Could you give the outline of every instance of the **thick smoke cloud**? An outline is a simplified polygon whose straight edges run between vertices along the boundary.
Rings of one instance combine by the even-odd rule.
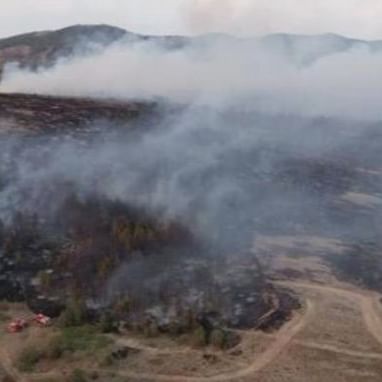
[[[381,3],[377,0],[367,0],[361,2],[357,0],[275,0],[271,1],[263,0],[186,0],[183,14],[189,28],[195,33],[220,32],[247,36],[262,35],[273,33],[315,34],[326,33],[335,33],[358,38],[377,39],[381,38],[381,29],[377,19],[382,13]]]
[[[106,123],[102,125],[103,135],[86,143],[71,136],[54,138],[2,140],[1,161],[5,181],[0,194],[1,215],[6,221],[17,211],[37,213],[49,221],[59,210],[68,189],[84,199],[95,196],[139,207],[166,218],[183,222],[198,236],[210,241],[214,248],[249,248],[255,231],[267,233],[305,231],[323,234],[344,233],[361,235],[365,230],[356,217],[345,224],[333,216],[332,200],[339,199],[351,188],[356,164],[349,170],[349,162],[339,163],[333,153],[342,146],[351,147],[352,160],[360,154],[351,145],[353,135],[358,135],[367,124],[382,117],[378,99],[382,88],[380,72],[382,55],[371,52],[363,46],[355,46],[341,53],[321,56],[308,62],[253,40],[239,40],[212,36],[200,38],[182,49],[169,49],[162,42],[119,43],[96,55],[86,56],[79,55],[63,60],[53,67],[32,72],[10,66],[6,68],[1,88],[4,92],[28,92],[60,95],[152,100],[181,104],[181,112],[169,115],[165,113],[140,135],[124,134]],[[360,121],[359,128],[354,128],[355,120]]]
[[[379,102],[382,86],[381,66],[382,54],[368,50],[367,45],[355,45],[349,49],[331,54],[325,53],[325,47],[334,48],[338,37],[325,37],[324,42],[317,41],[315,46],[300,44],[301,57],[290,56],[274,48],[270,49],[256,40],[239,40],[216,37],[202,37],[186,48],[174,50],[165,49],[162,44],[153,42],[116,44],[96,56],[79,56],[63,60],[52,68],[31,72],[10,66],[6,68],[0,90],[4,92],[23,92],[73,96],[80,96],[147,99],[160,97],[179,102],[206,102],[210,104],[221,105],[227,102],[248,102],[252,108],[268,113],[339,117],[362,119],[381,119],[382,113]],[[311,49],[324,52],[316,58],[304,64],[303,60]]]
[[[331,200],[346,193],[341,176],[348,166],[341,164],[338,171],[336,160],[330,159],[337,147],[350,142],[354,135],[361,134],[363,125],[358,129],[336,120],[317,125],[317,121],[299,117],[291,118],[264,115],[232,105],[218,108],[193,104],[170,115],[165,113],[150,123],[149,129],[143,129],[138,120],[139,134],[124,131],[101,122],[96,136],[91,139],[80,139],[69,132],[57,137],[14,137],[0,140],[0,170],[2,185],[0,192],[0,219],[9,223],[18,212],[35,215],[44,221],[55,223],[68,196],[73,194],[82,200],[96,199],[120,202],[138,208],[162,219],[180,222],[186,226],[199,238],[208,243],[216,250],[232,251],[251,248],[254,232],[292,232],[303,225],[305,230],[328,234],[352,232],[353,225],[343,226],[331,218]],[[325,158],[329,158],[325,176],[323,189],[315,190],[316,174]],[[357,234],[361,236],[364,230],[354,218]]]
[[[380,21],[382,17],[382,8],[380,0],[271,0],[203,0],[135,0],[62,0],[58,1],[44,0],[2,0],[0,7],[0,37],[14,34],[39,30],[53,29],[79,23],[106,23],[120,26],[133,31],[152,34],[200,34],[212,32],[246,35],[255,35],[281,32],[310,34],[331,32],[359,38],[378,39],[382,38],[382,29]]]

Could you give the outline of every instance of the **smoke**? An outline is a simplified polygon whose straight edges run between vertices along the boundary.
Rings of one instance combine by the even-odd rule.
[[[338,150],[351,146],[354,135],[360,136],[369,123],[382,118],[379,100],[382,78],[380,72],[382,55],[357,45],[333,54],[322,54],[323,46],[318,43],[320,55],[307,64],[297,56],[266,45],[260,41],[228,39],[220,36],[206,36],[178,49],[169,49],[163,40],[117,44],[96,55],[86,56],[80,55],[62,60],[49,69],[41,68],[35,72],[9,66],[5,71],[1,89],[5,92],[27,92],[57,95],[128,99],[156,100],[160,103],[181,103],[188,106],[174,115],[162,114],[149,130],[137,135],[123,133],[106,123],[102,125],[103,134],[84,143],[69,135],[57,138],[2,140],[1,161],[6,180],[0,194],[0,206],[4,220],[18,210],[50,216],[57,214],[64,199],[66,186],[85,199],[93,195],[139,207],[164,218],[181,221],[197,235],[226,250],[250,245],[254,231],[281,232],[300,230],[315,230],[322,233],[349,232],[359,228],[355,219],[354,226],[344,225],[333,214],[332,200],[339,197],[351,188],[356,176],[348,164],[338,160]]]
[[[0,216],[3,221],[10,221],[19,210],[30,215],[36,215],[48,222],[54,221],[60,213],[67,197],[72,193],[84,201],[95,197],[101,200],[115,201],[143,210],[164,220],[178,221],[189,228],[195,235],[215,248],[227,251],[250,247],[254,232],[278,232],[293,231],[303,223],[306,230],[313,229],[333,233],[333,229],[345,231],[352,229],[348,226],[342,227],[331,219],[331,204],[325,199],[330,195],[338,198],[345,190],[342,171],[346,174],[347,166],[337,168],[337,163],[329,161],[323,175],[329,179],[315,178],[321,162],[332,154],[339,145],[351,141],[355,128],[350,135],[348,124],[336,120],[321,123],[317,127],[315,121],[299,117],[290,118],[262,115],[252,110],[244,112],[235,105],[219,108],[194,104],[170,116],[165,113],[153,121],[150,129],[139,134],[123,131],[106,123],[100,125],[102,132],[91,139],[78,139],[74,133],[49,137],[13,137],[1,140],[0,154],[1,166]],[[325,183],[316,190],[316,181]],[[139,130],[142,122],[136,121]]]
[[[4,92],[22,92],[74,96],[100,97],[130,99],[151,99],[162,98],[177,102],[213,104],[219,107],[227,103],[249,104],[252,109],[272,114],[289,114],[309,116],[323,116],[365,120],[379,120],[382,116],[379,100],[382,79],[380,72],[382,54],[371,51],[367,43],[353,43],[341,40],[336,36],[318,38],[313,46],[311,40],[298,42],[295,52],[286,54],[285,47],[269,46],[260,40],[239,40],[216,36],[200,38],[180,49],[170,49],[161,42],[154,41],[116,44],[96,55],[78,55],[74,57],[63,59],[50,69],[42,68],[34,72],[12,66],[6,67],[0,90]]]
[[[60,2],[45,0],[2,0],[0,19],[0,37],[28,31],[52,29],[70,24],[89,24],[106,23],[150,34],[200,34],[214,32],[247,35],[265,34],[281,32],[296,33],[323,33],[330,32],[365,38],[380,38],[382,34],[380,20],[382,16],[382,8],[380,0],[322,0],[318,2],[314,0],[273,0],[272,2],[264,0],[162,0],[159,7],[157,0],[111,0],[107,2],[99,0],[60,0]]]
[[[275,0],[271,2],[264,0],[192,0],[184,2],[183,17],[186,26],[194,33],[227,33],[248,36],[276,33],[315,34],[331,32],[349,36],[368,38],[378,38],[382,35],[377,19],[382,10],[380,2],[376,0],[369,0],[363,1],[362,6],[358,0],[323,0],[319,2],[312,0]]]

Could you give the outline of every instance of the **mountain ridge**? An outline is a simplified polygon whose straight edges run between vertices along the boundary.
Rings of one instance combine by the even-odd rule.
[[[76,54],[78,50],[83,54],[101,50],[119,41],[126,43],[138,41],[152,41],[160,43],[164,49],[179,49],[194,43],[246,43],[250,49],[251,44],[260,44],[268,49],[272,49],[294,59],[298,64],[308,64],[322,57],[336,53],[345,52],[357,46],[365,48],[371,52],[382,51],[382,40],[364,40],[345,37],[341,35],[331,33],[316,35],[304,35],[281,33],[272,34],[260,37],[247,38],[237,37],[225,34],[217,33],[194,36],[168,35],[159,36],[139,34],[114,26],[103,24],[85,25],[79,24],[52,31],[39,31],[27,33],[0,39],[0,75],[4,66],[8,63],[13,62],[21,66],[34,70],[39,67],[50,66],[61,58],[69,57]]]

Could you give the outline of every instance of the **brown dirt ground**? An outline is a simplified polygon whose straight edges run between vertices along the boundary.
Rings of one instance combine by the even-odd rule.
[[[325,381],[338,382],[382,381],[382,307],[376,294],[338,281],[321,261],[319,256],[295,257],[295,251],[301,253],[301,246],[318,247],[320,252],[325,248],[341,255],[340,244],[320,238],[306,238],[294,240],[278,238],[274,242],[278,247],[283,246],[283,255],[270,261],[269,268],[276,275],[288,262],[288,268],[299,272],[300,276],[292,281],[280,276],[280,284],[295,291],[304,303],[304,308],[295,314],[293,319],[279,331],[271,334],[252,331],[242,332],[243,342],[233,351],[223,352],[212,349],[194,349],[178,341],[160,337],[151,339],[146,339],[128,334],[118,339],[118,343],[140,348],[139,352],[111,369],[101,370],[90,360],[83,360],[80,366],[90,371],[98,371],[100,382],[112,380],[118,382],[126,381],[221,382],[226,381],[249,382],[321,382]],[[4,333],[0,338],[1,349],[12,359],[23,342],[51,335],[52,330],[34,329],[15,337]],[[42,375],[21,376],[16,374],[16,382],[43,381]],[[272,241],[269,237],[262,241],[263,248]],[[67,364],[66,373],[70,370]],[[57,374],[56,382],[60,380]]]

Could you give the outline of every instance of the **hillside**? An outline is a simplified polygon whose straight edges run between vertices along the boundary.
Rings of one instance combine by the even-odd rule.
[[[76,49],[81,46],[82,51],[89,52],[103,48],[120,39],[128,34],[125,30],[105,25],[90,26],[88,25],[78,25],[54,31],[45,31],[25,34],[3,39],[0,40],[0,69],[6,62],[16,62],[23,66],[33,68],[50,65],[58,59],[70,56],[76,53]]]
[[[106,25],[76,25],[54,31],[44,31],[25,34],[3,39],[0,39],[0,73],[5,64],[12,62],[17,63],[24,67],[35,69],[42,66],[49,66],[61,58],[65,58],[78,54],[90,54],[103,49],[117,41],[126,44],[138,41],[156,41],[166,49],[177,49],[192,44],[212,44],[216,43],[231,44],[244,43],[249,50],[252,44],[261,44],[267,48],[288,56],[299,64],[308,64],[322,57],[336,53],[344,52],[356,47],[361,47],[372,52],[382,50],[382,41],[368,41],[352,39],[337,35],[329,34],[305,36],[301,35],[279,34],[270,35],[259,38],[250,38],[242,39],[222,34],[213,34],[194,37],[170,36],[148,36],[132,33],[120,28]]]

